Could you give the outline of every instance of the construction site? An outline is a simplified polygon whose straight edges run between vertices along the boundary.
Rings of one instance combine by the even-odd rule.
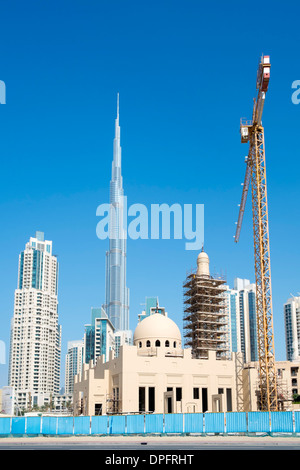
[[[248,192],[251,185],[254,252],[254,263],[256,294],[256,314],[258,361],[250,364],[242,364],[237,375],[237,384],[241,383],[240,392],[244,387],[244,392],[238,393],[238,409],[241,411],[249,406],[251,394],[255,394],[257,401],[257,409],[263,411],[275,411],[288,409],[293,400],[293,393],[292,389],[293,379],[285,377],[286,364],[280,368],[275,362],[272,303],[271,273],[267,189],[264,129],[262,125],[262,118],[266,95],[269,86],[271,64],[269,55],[262,55],[258,66],[256,82],[257,95],[254,101],[251,120],[242,118],[240,124],[241,144],[249,144],[248,155],[245,160],[246,169],[234,241],[239,241]],[[207,255],[203,253],[199,253],[197,271],[189,274],[184,282],[184,325],[186,345],[192,348],[193,356],[197,358],[208,358],[208,350],[214,350],[219,359],[228,357],[229,350],[228,333],[228,315],[224,296],[226,280],[218,277],[211,276],[209,272],[209,263]],[[252,391],[243,385],[243,374],[245,384],[252,370],[258,378],[251,381],[256,383]],[[295,367],[291,375],[298,373],[298,367]]]

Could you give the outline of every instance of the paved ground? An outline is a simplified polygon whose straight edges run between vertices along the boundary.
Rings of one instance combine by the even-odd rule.
[[[179,453],[183,453],[187,454],[187,451],[220,450],[300,450],[300,436],[253,436],[167,436],[71,436],[59,437],[55,436],[43,437],[14,437],[0,438],[0,450],[99,450],[112,452],[117,451],[147,451],[148,453],[152,450],[161,451],[168,451],[173,454]]]

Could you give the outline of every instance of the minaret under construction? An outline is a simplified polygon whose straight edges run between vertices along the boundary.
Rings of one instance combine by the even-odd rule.
[[[185,306],[184,313],[185,344],[192,348],[192,354],[194,358],[208,358],[208,352],[211,350],[216,351],[216,357],[222,359],[227,358],[229,350],[227,327],[227,307],[225,293],[226,291],[225,280],[219,277],[214,277],[210,275],[209,266],[209,256],[202,250],[197,257],[197,271],[188,275],[184,283],[184,302]]]
[[[121,170],[121,153],[120,136],[119,113],[119,93],[117,99],[117,116],[115,122],[115,135],[113,143],[113,151],[112,174],[110,185],[110,213],[109,248],[106,254],[106,299],[104,307],[106,312],[116,331],[120,331],[129,330],[129,290],[126,285],[126,238],[123,223],[124,199],[124,194]]]

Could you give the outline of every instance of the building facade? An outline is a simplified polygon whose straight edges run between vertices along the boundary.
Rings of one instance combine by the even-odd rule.
[[[158,297],[146,297],[145,302],[145,309],[140,313],[142,314],[138,314],[138,320],[140,321],[154,313],[159,313],[163,315],[167,315],[167,313],[165,310],[165,308],[160,306]]]
[[[103,356],[105,361],[108,359],[109,351],[115,347],[115,343],[114,328],[106,313],[102,307],[91,309],[91,322],[89,325],[85,325],[84,342],[84,362],[88,364],[91,360],[95,362],[98,357]]]
[[[300,409],[300,361],[277,361],[275,362],[278,405],[278,410],[289,411]],[[251,362],[244,364],[243,371],[243,411],[259,411],[259,366],[258,362]]]
[[[258,361],[257,331],[256,308],[256,286],[246,279],[235,278],[234,282],[234,288],[230,289],[227,285],[227,300],[228,310],[229,332],[229,336],[230,352],[242,352],[244,362]]]
[[[11,324],[10,354],[9,363],[9,375],[8,384],[14,388],[16,398],[20,393],[43,394],[48,393],[52,394],[59,393],[60,381],[61,335],[61,328],[58,322],[58,264],[57,257],[52,254],[52,241],[45,240],[43,232],[36,232],[36,236],[31,238],[19,256],[18,285],[15,291],[14,312]]]
[[[74,379],[75,375],[80,374],[82,370],[83,359],[84,351],[84,340],[80,340],[76,341],[69,341],[67,348],[68,349],[65,360],[65,394],[72,394],[74,387]]]
[[[74,391],[74,415],[118,414],[123,413],[167,413],[221,411],[236,411],[236,369],[234,356],[231,360],[217,359],[215,351],[210,351],[206,360],[192,358],[191,349],[183,349],[181,335],[179,328],[169,317],[158,313],[154,313],[138,323],[133,336],[133,345],[122,345],[119,356],[115,358],[113,350],[107,362],[100,359],[95,363],[85,364],[81,375],[75,376]]]
[[[286,356],[288,361],[300,361],[300,297],[292,296],[284,305],[284,320],[285,330],[286,352]]]

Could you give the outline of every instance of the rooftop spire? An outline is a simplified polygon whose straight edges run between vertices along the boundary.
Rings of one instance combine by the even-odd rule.
[[[114,152],[113,165],[120,167],[121,165],[121,155],[120,136],[119,113],[119,93],[117,93],[117,116],[115,122],[115,129],[114,148]]]
[[[119,122],[119,93],[117,93],[117,119]]]

